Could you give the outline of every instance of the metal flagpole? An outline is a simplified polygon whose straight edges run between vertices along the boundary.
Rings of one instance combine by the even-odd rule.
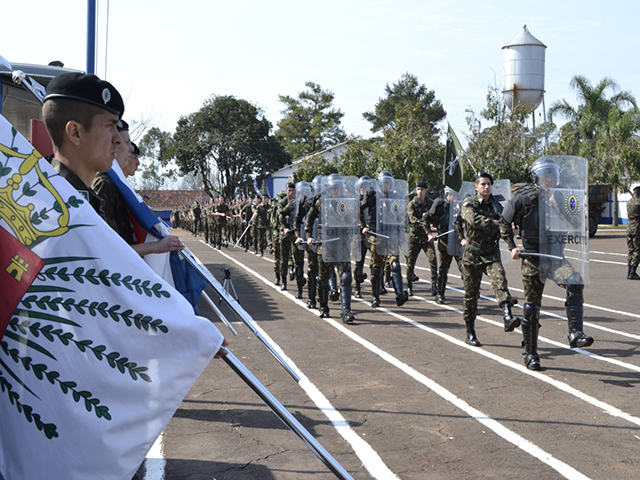
[[[272,410],[307,446],[339,479],[346,480],[353,480],[349,474],[295,418],[251,373],[231,352],[221,358],[237,373]]]

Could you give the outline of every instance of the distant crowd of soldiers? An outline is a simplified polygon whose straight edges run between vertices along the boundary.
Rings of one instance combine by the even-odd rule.
[[[454,260],[465,284],[463,318],[467,328],[466,344],[481,346],[474,330],[482,276],[487,275],[503,315],[505,333],[522,325],[526,366],[534,371],[540,369],[537,347],[539,313],[545,279],[549,278],[567,290],[567,311],[570,347],[580,348],[592,345],[593,339],[582,332],[584,272],[565,259],[562,245],[550,251],[540,244],[539,230],[548,231],[551,227],[540,226],[541,209],[553,207],[551,217],[555,223],[565,221],[561,234],[571,242],[582,241],[580,215],[572,215],[583,206],[574,186],[566,198],[560,198],[566,190],[557,190],[561,169],[550,157],[542,157],[532,167],[533,184],[522,185],[510,201],[511,191],[493,196],[494,179],[486,172],[477,173],[474,185],[468,182],[466,194],[445,188],[441,196],[421,180],[410,193],[407,181],[395,179],[385,170],[374,180],[368,177],[318,176],[311,182],[288,183],[285,190],[272,199],[267,195],[238,198],[228,203],[221,197],[173,210],[172,221],[174,226],[204,237],[205,242],[218,249],[233,244],[262,257],[267,249],[274,257],[274,283],[286,291],[288,282],[296,282],[296,299],[302,299],[307,285],[308,309],[319,308],[321,318],[330,316],[329,301],[341,303],[341,321],[352,324],[351,298],[362,298],[365,254],[370,254],[371,308],[380,307],[380,297],[393,287],[396,305],[401,306],[414,294],[415,266],[420,252],[426,253],[430,274],[430,292],[437,304],[444,304],[449,268]],[[512,259],[522,258],[522,272],[525,289],[524,318],[513,317],[512,306],[518,302],[510,295],[498,243],[501,238],[507,243]],[[407,261],[405,290],[400,261],[402,257]],[[555,195],[542,201],[543,188]],[[577,234],[567,236],[564,229],[575,230]],[[518,236],[524,241],[521,248],[515,243]]]

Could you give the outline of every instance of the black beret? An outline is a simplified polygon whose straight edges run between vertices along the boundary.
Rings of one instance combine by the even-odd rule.
[[[121,117],[124,112],[124,103],[122,98],[118,91],[109,82],[99,79],[96,75],[77,72],[72,72],[68,73],[62,73],[51,80],[46,89],[45,102],[50,99],[59,98],[66,98],[73,99],[92,104],[103,108]]]
[[[421,180],[422,181],[418,181],[416,185],[416,188],[428,188],[428,186],[426,182]]]
[[[133,142],[131,142],[131,146],[132,145],[134,150],[133,153],[135,155],[140,155],[140,150],[138,146]]]
[[[633,192],[636,196],[640,196],[640,186],[636,186],[633,190]]]
[[[286,187],[287,189],[291,188],[295,189],[295,184],[290,182],[288,183],[287,183]]]
[[[129,131],[129,126],[127,122],[121,119],[120,119],[118,123],[117,124],[117,129],[119,132],[124,131]]]
[[[489,173],[485,172],[480,172],[476,175],[476,179],[483,178],[488,178],[490,181],[492,186],[494,182],[494,181],[492,177]]]

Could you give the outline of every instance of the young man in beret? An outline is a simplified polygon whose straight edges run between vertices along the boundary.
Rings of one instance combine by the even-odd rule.
[[[123,143],[122,137],[117,127],[124,111],[124,103],[118,91],[110,83],[100,79],[96,75],[73,72],[59,75],[52,80],[47,87],[43,108],[43,120],[54,145],[54,158],[52,165],[94,208],[97,212],[110,226],[114,221],[105,215],[101,200],[90,187],[99,172],[105,172],[111,169],[119,146]],[[168,236],[159,241],[133,246],[141,256],[151,253],[160,253],[184,248],[178,237]]]

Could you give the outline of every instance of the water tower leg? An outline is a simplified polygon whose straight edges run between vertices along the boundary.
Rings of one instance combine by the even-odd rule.
[[[536,110],[532,111],[533,135],[534,143],[534,155],[536,155],[536,157],[538,153],[537,150],[537,138],[535,120],[535,111]]]
[[[549,137],[547,128],[546,109],[544,95],[543,93],[542,100],[543,110],[543,114],[545,130],[545,149],[549,149],[548,139]]]

